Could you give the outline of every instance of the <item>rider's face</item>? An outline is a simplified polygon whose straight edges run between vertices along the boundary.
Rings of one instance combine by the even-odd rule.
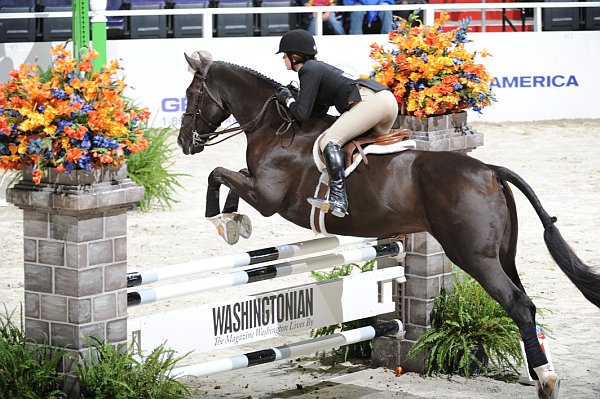
[[[283,59],[287,70],[292,70],[292,68],[291,61],[286,53],[283,53]]]

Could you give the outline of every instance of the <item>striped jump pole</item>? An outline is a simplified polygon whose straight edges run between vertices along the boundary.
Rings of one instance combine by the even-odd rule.
[[[403,323],[399,320],[393,320],[371,326],[363,327],[309,340],[252,352],[223,359],[173,369],[171,376],[205,376],[235,370],[309,354],[342,346],[370,340],[376,337],[391,335],[396,335],[403,332]]]
[[[290,258],[356,244],[362,244],[377,240],[377,238],[370,238],[346,236],[331,236],[326,237],[254,250],[243,253],[215,257],[168,266],[147,271],[131,272],[127,274],[127,287],[134,287],[152,283],[158,281],[218,270],[225,270]]]
[[[274,265],[268,265],[221,275],[203,278],[185,282],[158,287],[146,288],[136,291],[128,292],[127,297],[128,307],[140,305],[206,291],[212,289],[235,286],[305,272],[351,263],[398,255],[401,251],[402,244],[398,242],[382,244],[344,251],[338,253],[322,255],[300,260],[294,263],[286,262]]]

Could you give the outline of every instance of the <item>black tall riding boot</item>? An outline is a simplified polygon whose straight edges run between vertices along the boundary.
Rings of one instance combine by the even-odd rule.
[[[329,188],[330,190],[327,202],[320,198],[308,197],[309,203],[320,208],[325,212],[330,212],[337,217],[344,217],[347,213],[348,203],[345,184],[344,165],[345,167],[344,156],[339,145],[332,142],[328,142],[323,151],[326,166],[329,176]]]

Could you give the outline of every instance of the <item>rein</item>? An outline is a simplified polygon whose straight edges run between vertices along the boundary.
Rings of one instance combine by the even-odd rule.
[[[211,122],[203,115],[200,107],[204,92],[224,113],[231,114],[213,94],[209,89],[206,83],[207,74],[212,62],[210,62],[202,72],[195,73],[201,81],[201,87],[199,91],[195,91],[190,94],[195,96],[195,112],[187,112],[183,113],[183,117],[192,116],[194,129],[192,133],[192,145],[195,147],[202,147],[216,145],[237,135],[244,132],[251,132],[257,129],[262,121],[266,112],[268,106],[271,101],[276,100],[276,94],[272,95],[266,100],[261,109],[255,118],[249,122],[235,127],[229,127],[216,132],[220,126]],[[290,130],[294,121],[289,110],[277,101],[275,101],[277,111],[283,122],[276,132],[276,135],[281,136]],[[197,116],[214,131],[209,133],[199,133],[197,130]],[[212,141],[222,135],[229,135],[217,141]]]

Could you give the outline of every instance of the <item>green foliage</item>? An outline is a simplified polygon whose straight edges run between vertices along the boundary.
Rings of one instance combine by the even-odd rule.
[[[130,155],[127,160],[128,173],[130,178],[137,184],[144,187],[145,191],[144,200],[139,203],[141,211],[149,211],[153,203],[157,203],[163,208],[171,208],[172,204],[177,202],[174,198],[174,194],[177,189],[182,187],[179,181],[180,176],[188,176],[190,175],[171,172],[170,169],[174,164],[172,160],[176,148],[169,139],[173,132],[170,128],[164,128],[160,129],[148,129],[146,133],[148,141],[148,147],[142,151],[137,152]]]
[[[361,266],[355,263],[346,264],[335,267],[329,271],[315,271],[311,272],[312,277],[319,281],[323,281],[342,277],[350,275],[354,269],[358,269],[361,273],[374,270],[376,263],[375,259],[366,262]],[[320,337],[330,335],[340,331],[344,331],[372,325],[376,323],[376,317],[368,317],[370,318],[361,319],[323,327],[311,331],[311,337]],[[336,352],[343,356],[344,362],[350,358],[361,359],[371,358],[372,345],[371,341],[364,341],[353,344],[341,346]]]
[[[136,355],[134,344],[127,347],[123,344],[115,346],[106,341],[101,341],[94,338],[90,346],[89,354],[78,366],[75,372],[82,382],[82,398],[147,399],[162,399],[179,398],[190,394],[188,388],[175,378],[170,375],[174,367],[183,357],[176,357],[174,351],[166,348],[162,345],[156,348],[149,354],[140,356]]]
[[[38,344],[25,337],[22,331],[22,327],[15,326],[11,320],[14,311],[9,314],[5,308],[5,315],[0,316],[0,398],[36,399],[41,398],[63,398],[64,394],[58,390],[63,378],[57,371],[64,352],[55,349],[46,344]]]
[[[468,377],[473,374],[473,364],[486,371],[490,368],[475,357],[474,348],[482,348],[494,368],[501,371],[509,369],[518,374],[518,367],[524,363],[519,341],[519,332],[517,326],[500,305],[488,295],[474,279],[457,271],[453,276],[453,290],[449,291],[444,289],[436,300],[431,315],[431,328],[421,335],[408,355],[414,357],[426,350],[427,374],[440,373],[450,374],[459,373]]]

